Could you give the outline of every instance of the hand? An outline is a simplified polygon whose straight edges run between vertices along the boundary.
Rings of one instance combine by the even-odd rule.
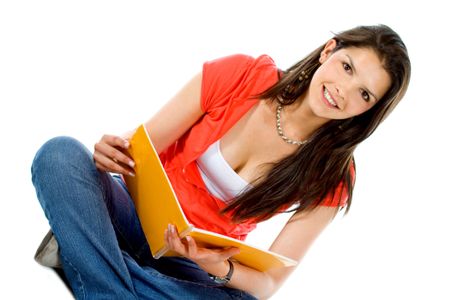
[[[99,142],[96,143],[94,148],[95,150],[93,155],[96,167],[101,171],[119,173],[119,174],[128,175],[134,176],[134,172],[133,168],[135,164],[131,158],[127,156],[123,151],[129,148],[129,143],[127,139],[118,136],[108,135],[104,135]]]
[[[169,246],[170,250],[174,251],[183,256],[192,260],[209,273],[216,274],[220,273],[220,270],[227,269],[229,264],[225,262],[232,256],[238,254],[240,250],[236,247],[224,248],[217,248],[213,249],[209,248],[199,247],[192,237],[188,236],[182,240],[179,236],[176,227],[170,224],[166,230],[164,235],[166,244]]]

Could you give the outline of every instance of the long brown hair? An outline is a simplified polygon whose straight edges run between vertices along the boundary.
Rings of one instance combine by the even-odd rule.
[[[339,196],[334,194],[339,184],[343,184],[348,194],[345,213],[349,210],[351,204],[354,181],[350,173],[350,169],[353,162],[353,153],[358,144],[371,135],[378,126],[389,114],[399,102],[404,95],[409,84],[411,68],[406,47],[397,33],[387,26],[383,25],[375,26],[360,26],[334,35],[337,44],[334,51],[349,47],[368,48],[375,51],[392,81],[391,86],[382,98],[369,110],[361,114],[348,119],[340,120],[331,120],[319,128],[305,145],[301,146],[296,152],[273,164],[268,173],[255,180],[254,187],[238,196],[222,212],[232,212],[234,222],[252,219],[259,221],[267,219],[288,207],[295,207],[289,211],[305,212],[312,210],[323,203],[328,195]],[[325,44],[285,71],[277,83],[257,97],[277,102],[282,105],[290,105],[299,99],[309,86],[314,73],[320,67],[319,58],[321,52],[324,48]],[[298,80],[303,71],[309,74],[308,78]]]

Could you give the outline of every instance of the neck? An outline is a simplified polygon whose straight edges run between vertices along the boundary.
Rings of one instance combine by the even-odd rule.
[[[283,129],[285,134],[290,137],[295,139],[302,140],[309,139],[310,137],[316,130],[329,121],[329,119],[319,117],[315,115],[308,104],[306,97],[308,97],[307,93],[306,93],[294,103],[292,105],[284,106],[281,115],[281,120]]]

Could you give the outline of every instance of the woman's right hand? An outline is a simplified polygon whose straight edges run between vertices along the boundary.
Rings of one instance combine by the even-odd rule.
[[[126,139],[118,136],[110,135],[104,135],[99,142],[95,144],[93,157],[96,167],[101,171],[117,173],[125,175],[129,175],[134,176],[134,171],[133,169],[135,164],[133,160],[126,154],[124,150],[128,149],[129,145],[129,141]]]

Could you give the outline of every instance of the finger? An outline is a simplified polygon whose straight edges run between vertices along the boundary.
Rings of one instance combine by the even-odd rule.
[[[134,163],[128,155],[124,154],[122,149],[126,149],[129,147],[129,143],[127,140],[117,136],[108,135],[104,135],[99,142],[94,145],[95,152],[99,152],[106,156],[111,158],[116,163],[120,162],[129,166],[132,168],[134,167]]]
[[[105,172],[109,172],[108,168],[101,163],[97,160],[95,159],[95,155],[94,158],[93,157],[96,166],[98,170],[99,169],[101,171]]]
[[[134,168],[135,164],[133,160],[128,156],[118,149],[107,143],[101,142],[95,144],[94,148],[95,150],[94,155],[97,151],[97,153],[101,154],[110,159],[115,163],[118,164],[120,163],[127,166],[131,168]],[[104,161],[103,164],[105,165]]]
[[[220,254],[223,260],[226,260],[233,256],[234,256],[240,253],[240,249],[236,247],[229,247],[231,248],[226,248],[220,251]]]
[[[120,174],[134,176],[134,170],[127,166],[119,163],[114,162],[111,158],[109,158],[98,152],[95,152],[93,156],[94,161],[97,168],[102,171],[109,172],[119,173]]]
[[[168,230],[169,242],[173,250],[182,255],[185,256],[188,254],[186,248],[186,246],[184,245],[179,237],[175,226],[170,224]]]
[[[166,244],[169,248],[171,250],[175,251],[174,245],[173,243],[173,239],[171,237],[169,228],[167,228],[166,230],[165,228],[164,235],[164,239]]]
[[[168,249],[172,249],[169,241],[168,234],[168,229],[165,229],[164,234],[164,238],[165,244],[170,248]]]
[[[94,149],[95,149],[94,154],[101,155],[107,158],[117,164],[121,163],[130,167],[131,168],[133,168],[135,164],[133,160],[128,156],[118,149],[104,142],[100,142],[95,144]],[[101,162],[105,165],[107,165],[105,161]]]
[[[196,257],[198,252],[198,248],[196,243],[194,239],[190,236],[187,236],[186,238],[188,250],[188,253],[189,257],[194,258]]]
[[[172,240],[170,236],[170,232],[168,228],[167,228],[164,233],[164,237],[166,245],[168,246],[170,250],[175,250],[173,246]]]
[[[127,150],[130,145],[128,140],[119,136],[111,135],[104,135],[101,139],[101,141],[106,143],[110,145],[115,147],[119,147]]]
[[[110,169],[107,165],[107,160],[108,160],[105,156],[98,152],[94,152],[93,157],[93,159],[97,168],[103,171],[110,171]]]

